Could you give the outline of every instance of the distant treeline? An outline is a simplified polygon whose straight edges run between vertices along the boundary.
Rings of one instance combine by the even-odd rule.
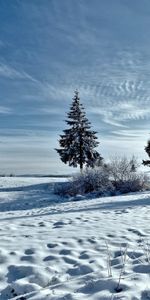
[[[64,175],[66,174],[62,175],[54,174],[48,175],[32,174],[28,175],[28,174],[23,175],[7,174],[0,174],[0,177],[33,177],[42,178],[40,177],[45,178],[68,178],[72,176],[71,174],[69,175]]]

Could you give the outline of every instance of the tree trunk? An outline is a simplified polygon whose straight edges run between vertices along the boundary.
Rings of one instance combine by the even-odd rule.
[[[80,131],[80,171],[82,175],[83,167],[83,143],[82,134]]]
[[[83,164],[80,160],[80,172],[82,175],[83,169]]]

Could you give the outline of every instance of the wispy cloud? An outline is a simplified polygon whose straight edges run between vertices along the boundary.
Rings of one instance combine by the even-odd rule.
[[[11,79],[26,79],[36,82],[36,79],[35,79],[30,75],[24,71],[22,70],[18,70],[15,68],[7,64],[1,63],[0,64],[0,76],[3,77]]]
[[[4,115],[2,114],[6,115],[4,114],[8,115],[6,114],[12,114],[13,112],[13,110],[12,109],[8,107],[0,106],[0,114]]]
[[[146,129],[126,129],[128,130],[120,129],[122,130],[112,131],[112,134],[116,136],[116,140],[117,138],[122,139],[126,138],[125,137],[137,140],[138,139],[142,139],[146,141],[146,136],[148,139],[149,133],[150,135],[150,130]]]

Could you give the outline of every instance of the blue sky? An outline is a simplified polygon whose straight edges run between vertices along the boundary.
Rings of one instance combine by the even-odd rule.
[[[72,100],[74,89],[79,89],[81,100],[86,110],[87,115],[98,135],[100,143],[99,150],[103,157],[107,159],[114,155],[125,154],[129,155],[134,153],[140,160],[146,157],[144,148],[149,137],[150,103],[150,0],[144,0],[37,0],[0,0],[0,146],[0,173],[59,173],[68,172],[72,170],[61,162],[54,148],[58,146],[59,135],[66,126],[64,121]]]

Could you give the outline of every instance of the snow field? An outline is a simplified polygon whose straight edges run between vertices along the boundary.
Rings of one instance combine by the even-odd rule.
[[[59,198],[53,195],[53,183],[59,179],[45,178],[1,178],[0,189],[0,266],[0,299],[5,300],[11,299],[52,300],[79,300],[122,299],[143,300],[150,299],[150,194],[149,192],[137,194],[76,201],[61,202]],[[118,294],[116,290],[120,275],[121,277]]]

